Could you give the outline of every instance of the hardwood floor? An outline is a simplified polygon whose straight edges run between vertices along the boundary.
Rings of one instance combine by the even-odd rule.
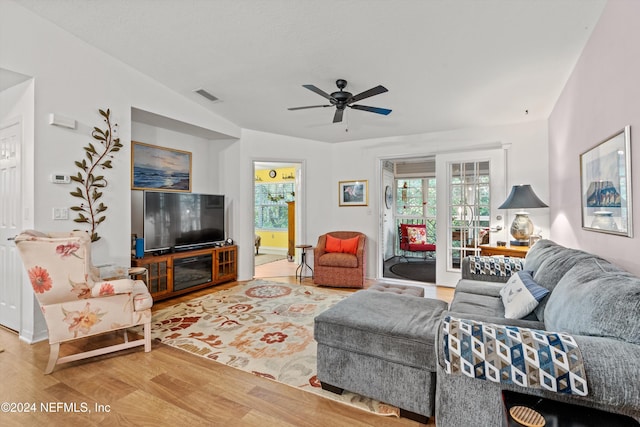
[[[21,409],[28,403],[30,412],[14,413],[0,412],[0,424],[4,426],[60,426],[64,425],[109,426],[117,425],[140,426],[188,425],[194,426],[420,426],[417,422],[402,418],[378,416],[266,379],[154,342],[150,353],[144,353],[140,347],[113,354],[58,366],[50,376],[42,374],[48,358],[49,347],[47,341],[30,345],[21,341],[14,332],[0,328],[0,339],[2,375],[0,382],[0,401],[16,403],[15,409]],[[237,281],[156,303],[155,310],[211,292],[236,286]],[[98,344],[117,339],[116,334],[106,334],[74,345],[86,350]],[[426,295],[450,301],[453,289],[431,287]],[[268,279],[288,283],[298,283],[293,276]],[[70,352],[72,344],[62,344],[61,354]],[[311,279],[305,279],[302,284],[313,286]],[[432,418],[429,425],[435,425]]]
[[[286,259],[277,261],[261,265],[255,267],[254,276],[256,278],[287,277],[290,276],[295,276],[298,266],[295,262],[291,262]],[[309,274],[308,269],[304,274]]]

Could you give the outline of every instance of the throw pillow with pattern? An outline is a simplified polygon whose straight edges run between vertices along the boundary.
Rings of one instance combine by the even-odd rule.
[[[500,292],[505,311],[505,318],[514,319],[520,319],[524,317],[536,308],[539,303],[550,291],[537,284],[532,277],[532,272],[528,271],[519,271],[510,278]]]

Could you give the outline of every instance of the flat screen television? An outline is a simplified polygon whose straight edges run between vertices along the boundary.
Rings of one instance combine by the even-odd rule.
[[[224,195],[215,195],[190,193],[168,192],[145,191],[144,198],[144,218],[143,231],[145,252],[176,251],[194,249],[201,247],[211,246],[225,240],[225,206]]]

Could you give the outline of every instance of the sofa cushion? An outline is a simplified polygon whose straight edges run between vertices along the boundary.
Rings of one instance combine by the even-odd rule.
[[[407,366],[435,371],[435,338],[442,314],[448,305],[443,301],[404,295],[398,295],[381,292],[365,291],[356,292],[322,313],[315,318],[314,337],[318,343],[358,354],[362,354]]]
[[[549,298],[545,311],[545,324],[548,330],[565,331],[575,334],[604,337],[611,337],[636,344],[640,344],[640,323],[637,318],[640,311],[640,278],[614,267],[606,261],[595,258],[582,260],[562,277]]]
[[[453,300],[450,305],[450,311],[460,313],[464,313],[468,315],[478,315],[494,317],[504,317],[504,306],[499,295],[495,296],[474,293],[460,292],[456,290]]]
[[[504,285],[504,283],[498,283],[485,281],[481,280],[477,280],[461,279],[457,284],[455,290],[456,293],[460,293],[462,292],[466,293],[483,295],[500,298],[500,291]]]
[[[512,276],[500,292],[503,304],[505,308],[505,318],[514,319],[519,319],[524,317],[528,314],[538,305],[540,300],[549,293],[549,290],[538,285],[532,278],[531,272],[527,271],[520,271]]]
[[[542,261],[534,272],[533,278],[536,283],[552,292],[562,277],[575,265],[580,261],[586,259],[601,259],[596,256],[576,249],[567,248],[554,244],[556,247],[550,247],[547,253],[547,258]],[[549,293],[539,304],[534,310],[534,312],[540,321],[544,321],[544,310],[550,295]],[[531,270],[529,261],[525,260],[525,270]],[[538,245],[539,241],[534,247]]]
[[[394,284],[376,283],[366,289],[369,291],[384,292],[402,295],[410,295],[418,297],[424,297],[424,288],[419,286],[410,286]]]
[[[561,251],[565,248],[548,239],[543,239],[535,243],[526,254],[524,269],[536,272],[544,260],[550,256]]]
[[[340,267],[349,267],[354,268],[358,267],[358,260],[356,255],[344,253],[326,253],[319,257],[317,261],[319,266]]]

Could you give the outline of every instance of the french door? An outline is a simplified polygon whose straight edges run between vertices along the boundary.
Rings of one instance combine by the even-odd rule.
[[[438,284],[454,286],[460,278],[460,265],[463,257],[480,253],[479,245],[504,238],[504,224],[503,215],[497,208],[504,200],[506,192],[505,163],[505,153],[503,149],[493,149],[480,151],[442,154],[436,156],[436,174],[438,193],[436,271]]]

